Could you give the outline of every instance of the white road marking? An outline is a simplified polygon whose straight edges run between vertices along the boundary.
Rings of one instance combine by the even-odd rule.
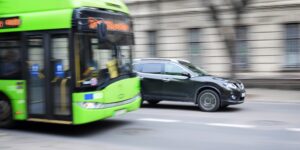
[[[278,101],[270,101],[258,100],[254,100],[252,101],[248,101],[244,103],[250,103],[261,104],[265,104],[280,105],[300,105],[299,100],[292,100]]]
[[[158,122],[173,123],[178,122],[182,122],[179,120],[175,120],[163,119],[149,118],[142,118],[138,120],[145,121]]]
[[[205,125],[212,126],[227,127],[242,128],[254,128],[257,127],[253,125],[249,125],[237,124],[231,124],[217,123],[208,123]]]
[[[236,124],[220,123],[212,123],[196,122],[186,122],[179,120],[164,119],[154,118],[140,118],[142,119],[137,119],[141,121],[155,122],[172,123],[182,123],[186,124],[203,125],[208,126],[225,127],[238,128],[251,129],[258,128],[258,126],[252,125],[240,124]],[[300,128],[286,128],[283,130],[295,132],[300,132]]]
[[[287,131],[300,132],[300,128],[286,128]]]

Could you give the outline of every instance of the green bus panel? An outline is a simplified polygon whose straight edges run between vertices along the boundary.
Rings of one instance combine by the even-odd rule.
[[[73,10],[71,9],[67,9],[65,10],[58,10],[39,12],[34,12],[22,14],[2,15],[0,15],[0,18],[2,18],[14,16],[18,16],[21,20],[21,24],[19,27],[15,28],[0,29],[0,33],[9,32],[27,31],[36,30],[45,30],[58,29],[62,29],[71,28],[71,19]]]
[[[140,106],[141,102],[141,98],[140,97],[135,101],[133,102],[128,104],[110,108],[102,109],[85,109],[81,107],[76,103],[73,103],[73,123],[74,125],[78,125],[88,123],[115,116],[118,111],[126,110],[126,112],[128,112],[136,110],[141,107]]]
[[[104,89],[100,91],[89,92],[79,93],[73,93],[73,105],[72,103],[73,109],[73,124],[82,124],[114,116],[114,113],[119,110],[126,110],[126,112],[132,111],[138,109],[140,106],[141,99],[140,94],[140,79],[136,77],[134,78],[124,79],[109,85]],[[79,103],[87,102],[92,103],[111,104],[121,102],[130,99],[134,99],[134,101],[128,104],[117,106],[111,108],[99,109],[87,109],[80,106]],[[90,99],[86,99],[86,95],[92,95]]]
[[[5,14],[12,14],[34,12],[39,12],[55,10],[70,9],[72,9],[82,7],[89,7],[100,8],[104,9],[117,11],[127,13],[128,15],[128,9],[123,0],[0,0],[0,15]]]
[[[77,8],[85,7],[89,7],[98,8],[116,11],[126,13],[128,14],[128,9],[124,2],[119,0],[0,0],[0,18],[15,17],[19,17],[21,21],[21,25],[17,27],[13,28],[0,29],[0,33],[10,32],[27,31],[47,30],[56,29],[64,29],[71,28],[73,10]]]
[[[0,80],[0,92],[4,93],[11,101],[13,112],[13,116],[15,120],[23,120],[27,119],[26,99],[26,82],[22,80]]]

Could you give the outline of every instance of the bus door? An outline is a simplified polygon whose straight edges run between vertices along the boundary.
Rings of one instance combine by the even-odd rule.
[[[40,33],[36,34],[26,34],[24,39],[25,39],[27,43],[25,47],[26,51],[27,77],[27,88],[28,110],[29,118],[49,119],[58,120],[70,120],[71,113],[70,86],[70,70],[68,38],[67,34],[59,34]]]

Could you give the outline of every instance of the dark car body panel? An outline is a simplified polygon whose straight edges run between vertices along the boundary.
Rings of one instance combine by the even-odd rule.
[[[186,77],[182,76],[178,76],[164,75],[162,90],[162,94],[161,96],[166,99],[171,98],[175,100],[182,101],[190,101],[191,96],[192,92],[191,89],[193,89],[193,82]]]
[[[163,83],[163,79],[160,75],[154,74],[148,74],[138,73],[138,74],[141,78],[142,93],[144,97],[148,97],[154,99],[159,99],[162,93],[161,94]]]

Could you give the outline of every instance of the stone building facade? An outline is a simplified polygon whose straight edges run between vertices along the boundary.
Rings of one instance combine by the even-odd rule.
[[[203,7],[201,0],[124,0],[128,5],[134,20],[135,38],[136,42],[135,51],[135,58],[156,57],[179,58],[189,60],[195,64],[202,67],[211,74],[225,77],[229,76],[230,66],[231,61],[227,52],[222,38],[218,33],[208,12],[207,8]],[[236,40],[235,44],[236,50],[236,63],[238,67],[237,78],[248,81],[249,85],[262,83],[260,81],[269,82],[264,84],[270,87],[287,85],[287,87],[299,85],[300,73],[300,0],[253,0],[242,17],[241,26],[237,27]],[[215,0],[214,3],[219,6],[222,11],[222,22],[226,25],[232,25],[234,16],[226,5],[222,5],[225,0]]]

